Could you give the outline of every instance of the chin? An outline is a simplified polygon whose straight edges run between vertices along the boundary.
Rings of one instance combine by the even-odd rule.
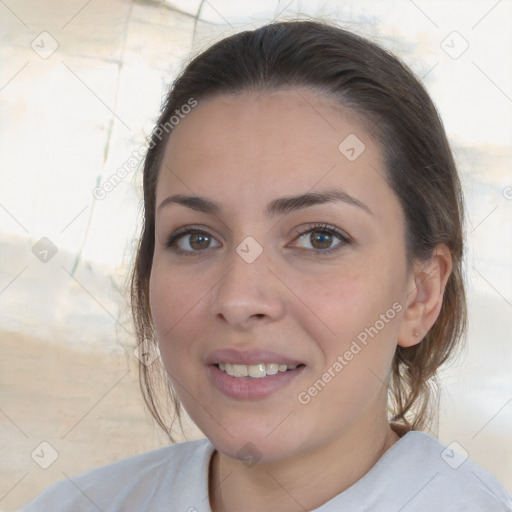
[[[240,438],[230,439],[223,439],[218,443],[211,439],[210,440],[215,447],[220,453],[229,458],[238,460],[249,466],[259,463],[269,463],[281,460],[293,455],[296,443],[289,443],[294,446],[283,445],[282,439],[275,442],[256,440],[251,439],[246,436]]]
[[[216,424],[210,424],[201,430],[219,452],[227,457],[239,460],[249,465],[259,462],[272,462],[286,458],[297,452],[298,447],[304,444],[304,427],[300,428],[300,434],[290,430],[290,426],[284,429],[284,424],[280,424],[284,418],[278,418],[272,428],[268,428],[268,422],[248,421],[230,422],[231,427],[226,430]]]

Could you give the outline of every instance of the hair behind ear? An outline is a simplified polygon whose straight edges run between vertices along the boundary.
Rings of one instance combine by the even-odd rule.
[[[465,295],[460,293],[463,280],[460,265],[454,265],[447,279],[438,316],[430,329],[419,343],[404,346],[398,345],[394,356],[390,385],[390,398],[391,422],[395,431],[404,433],[410,430],[424,430],[429,428],[438,409],[439,385],[437,378],[437,371],[450,357],[454,357],[461,346],[460,341],[466,332],[466,308]]]

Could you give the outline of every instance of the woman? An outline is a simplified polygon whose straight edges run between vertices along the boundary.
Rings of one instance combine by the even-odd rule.
[[[427,434],[432,406],[430,390],[438,369],[456,349],[465,329],[466,312],[461,267],[463,251],[461,190],[457,173],[441,122],[424,88],[403,64],[375,44],[331,25],[313,22],[276,23],[224,39],[195,58],[174,84],[150,142],[144,170],[144,224],[132,281],[132,304],[138,337],[147,353],[157,341],[163,363],[141,364],[141,381],[147,404],[162,427],[172,433],[160,408],[162,381],[177,404],[182,404],[207,438],[164,448],[118,462],[53,486],[24,510],[181,511],[399,511],[512,511],[512,499],[491,475]]]

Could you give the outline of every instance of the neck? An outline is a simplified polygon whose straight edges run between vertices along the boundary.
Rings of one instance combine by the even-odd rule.
[[[249,512],[265,510],[285,510],[290,512],[312,510],[320,506],[345,490],[365,475],[391,446],[400,438],[392,431],[386,421],[371,425],[363,429],[358,425],[339,438],[305,452],[300,452],[283,460],[260,462],[248,468],[242,461],[231,459],[215,451],[210,468],[209,492],[212,512],[232,512],[242,510]]]

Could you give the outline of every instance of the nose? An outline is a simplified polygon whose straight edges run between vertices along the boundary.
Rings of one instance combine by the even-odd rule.
[[[285,314],[285,306],[282,286],[274,271],[270,270],[269,265],[270,261],[266,256],[264,251],[256,260],[249,263],[238,254],[234,250],[228,261],[229,269],[219,283],[214,292],[212,304],[213,314],[218,320],[239,330],[248,330],[255,324],[279,320]]]

